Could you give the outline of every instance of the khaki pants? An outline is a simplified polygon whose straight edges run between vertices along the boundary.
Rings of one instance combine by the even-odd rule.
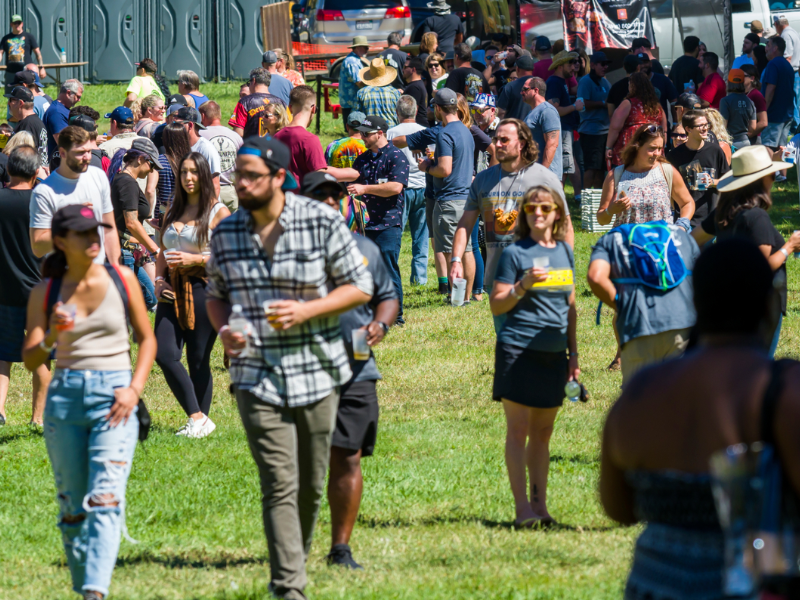
[[[305,564],[311,544],[323,489],[324,479],[329,462],[331,438],[336,420],[339,397],[338,389],[318,402],[298,408],[279,407],[265,403],[246,390],[236,390],[236,399],[252,455],[258,467],[261,485],[263,518],[268,547],[271,575],[271,588],[276,597],[294,600],[305,599],[303,591],[307,582]]]
[[[658,363],[681,355],[685,350],[689,340],[690,328],[673,330],[651,335],[639,337],[629,341],[622,347],[621,356],[621,365],[623,386],[640,370],[652,364]]]
[[[225,185],[220,187],[220,195],[219,200],[233,213],[237,211],[239,203],[237,194],[233,185]]]

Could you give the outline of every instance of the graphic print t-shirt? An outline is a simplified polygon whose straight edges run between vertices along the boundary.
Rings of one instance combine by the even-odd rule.
[[[25,32],[18,35],[11,33],[3,37],[0,41],[0,49],[2,49],[6,57],[7,73],[15,73],[23,70],[25,64],[33,62],[32,57],[33,50],[39,47],[35,37],[29,33]]]
[[[44,124],[40,118],[36,115],[32,114],[20,121],[16,130],[15,135],[22,131],[28,131],[32,136],[40,157],[40,166],[47,166],[49,165],[47,146],[47,132]]]
[[[713,169],[713,172],[709,171],[713,179],[718,179],[730,169],[724,153],[719,145],[715,143],[706,142],[698,151],[691,150],[685,143],[667,154],[667,158],[672,165],[677,168],[683,177],[684,181],[696,204],[695,212],[691,222],[693,227],[697,227],[716,205],[719,197],[716,188],[703,190],[698,189],[697,175],[707,169]]]
[[[220,170],[220,185],[224,186],[232,184],[232,173],[235,168],[235,162],[237,153],[243,142],[242,138],[235,132],[223,126],[209,126],[207,129],[200,132],[201,137],[210,141],[219,154],[221,163]]]
[[[263,136],[265,132],[261,130],[261,117],[268,105],[275,103],[285,106],[285,103],[278,97],[268,93],[263,93],[259,92],[248,95],[241,99],[237,104],[233,115],[227,124],[233,128],[243,128],[242,138],[245,139],[252,136]]]
[[[444,87],[452,90],[465,96],[468,102],[473,102],[479,93],[488,93],[490,90],[488,83],[482,73],[475,69],[470,67],[461,67],[451,72],[448,77]]]

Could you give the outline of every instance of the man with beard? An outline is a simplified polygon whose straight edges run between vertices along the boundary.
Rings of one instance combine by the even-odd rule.
[[[452,258],[460,258],[464,255],[469,237],[480,214],[484,218],[487,255],[484,288],[491,290],[498,262],[504,248],[514,242],[514,230],[518,216],[518,203],[529,188],[536,185],[546,185],[565,200],[561,182],[549,169],[537,163],[538,149],[527,126],[517,119],[505,119],[498,124],[494,137],[495,156],[500,163],[477,174],[472,183],[465,209],[458,223],[453,243]],[[464,270],[460,262],[451,262],[450,279],[463,277]],[[574,236],[570,216],[566,214],[566,242],[574,247]],[[494,317],[497,332],[505,319],[505,315]]]
[[[108,178],[100,168],[90,166],[94,146],[87,131],[82,127],[70,125],[60,131],[57,146],[61,161],[59,167],[46,179],[33,189],[30,206],[30,235],[32,250],[38,258],[52,251],[51,221],[56,211],[67,205],[80,204],[91,206],[96,219],[108,225],[99,229],[101,250],[94,262],[101,264],[106,263],[119,264],[120,254],[119,238],[115,223]]]
[[[271,572],[270,589],[274,597],[301,600],[307,580],[305,568],[319,508],[339,399],[339,387],[349,381],[352,374],[342,337],[338,315],[369,301],[374,283],[352,236],[340,214],[317,201],[291,193],[298,185],[289,170],[290,150],[277,139],[251,137],[239,150],[233,175],[240,209],[217,226],[211,240],[211,257],[207,265],[208,284],[207,309],[210,322],[219,333],[226,353],[232,358],[230,372],[241,417],[260,476],[264,526],[268,544]],[[249,334],[246,338],[236,323],[228,324],[233,306],[249,321]]]

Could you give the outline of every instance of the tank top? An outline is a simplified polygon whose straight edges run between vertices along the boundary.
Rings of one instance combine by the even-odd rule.
[[[615,227],[622,224],[641,223],[663,220],[672,225],[673,219],[670,197],[670,188],[665,176],[663,168],[672,168],[668,163],[663,167],[657,163],[652,169],[643,173],[634,173],[626,170],[622,172],[617,190],[625,189],[626,193],[631,199],[631,209],[620,213],[616,215]]]
[[[208,250],[209,244],[207,241],[204,248],[199,248],[198,233],[195,226],[191,225],[184,225],[179,233],[172,223],[162,234],[162,242],[167,250],[178,250],[189,253],[198,254]],[[211,208],[209,222],[212,222],[217,213],[222,207],[224,203],[218,202]],[[209,239],[211,230],[209,227]]]
[[[56,351],[56,367],[60,369],[103,371],[116,371],[131,370],[129,333],[122,299],[115,285],[109,276],[105,297],[97,308],[86,317],[76,317],[73,329],[59,333]]]

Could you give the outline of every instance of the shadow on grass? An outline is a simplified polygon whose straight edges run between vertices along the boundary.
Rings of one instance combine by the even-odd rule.
[[[543,532],[574,531],[572,532],[605,532],[619,529],[621,526],[582,526],[559,523],[543,528],[530,528],[520,529],[516,528],[513,521],[497,521],[469,515],[438,516],[419,519],[387,519],[365,518],[359,517],[358,526],[375,529],[384,528],[398,528],[419,526],[446,525],[455,523],[468,524],[478,524],[486,528],[524,531],[528,529]]]
[[[133,556],[123,556],[117,559],[117,566],[134,566],[140,564],[156,564],[171,568],[204,568],[223,569],[252,564],[268,564],[268,557],[246,557],[222,554],[217,554],[205,556],[198,554],[171,555],[167,554],[156,554],[149,551],[145,551]]]
[[[571,456],[551,455],[550,462],[560,463],[565,462],[587,465],[594,465],[599,463],[599,458],[591,458],[583,456]]]
[[[30,439],[43,438],[43,429],[26,425],[24,426],[16,426],[12,427],[6,426],[0,429],[0,445],[9,444],[21,440]]]

